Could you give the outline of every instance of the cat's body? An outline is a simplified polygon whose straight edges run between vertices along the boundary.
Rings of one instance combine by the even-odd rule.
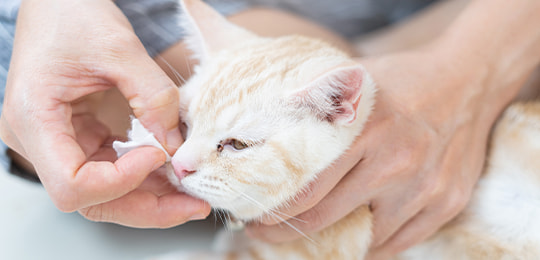
[[[272,39],[258,37],[231,24],[201,2],[192,0],[183,4],[188,15],[186,25],[192,36],[190,43],[201,62],[192,78],[181,88],[182,118],[188,126],[187,139],[171,160],[176,172],[168,175],[171,182],[181,190],[207,201],[215,208],[229,211],[237,220],[256,221],[265,213],[279,218],[276,208],[293,202],[295,195],[350,146],[368,118],[375,99],[375,86],[363,68],[343,53],[319,41],[295,36]],[[534,155],[540,153],[540,104],[517,105],[508,111],[495,132],[489,163],[469,206],[465,211],[426,242],[403,253],[399,259],[540,259],[540,162],[534,160]],[[275,259],[362,259],[371,241],[371,214],[367,206],[362,206],[337,223],[320,232],[290,243],[270,244],[252,240],[241,249],[227,253],[222,252],[182,253],[166,259]]]

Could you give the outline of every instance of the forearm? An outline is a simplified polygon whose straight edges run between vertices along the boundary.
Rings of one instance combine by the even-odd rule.
[[[523,83],[540,61],[540,10],[540,1],[532,0],[518,0],[514,1],[498,0],[473,0],[469,5],[450,27],[441,39],[444,49],[450,50],[448,58],[456,60],[459,68],[470,68],[469,72],[476,74],[466,76],[483,81],[482,85],[482,95],[493,95],[488,97],[494,106],[503,106],[515,96]]]
[[[441,35],[463,10],[469,4],[470,0],[444,0],[435,3],[403,21],[361,36],[355,40],[355,46],[360,54],[364,56],[379,55],[416,48],[434,40]]]
[[[408,114],[420,114],[432,124],[452,130],[470,122],[489,128],[509,102],[516,97],[518,91],[540,60],[540,22],[540,2],[533,0],[519,0],[510,2],[503,0],[474,0],[468,5],[442,35],[425,46],[404,54],[406,60],[415,59],[416,66],[431,65],[421,74],[408,74],[402,79],[404,86],[412,78],[422,78],[427,82],[437,82],[416,92],[393,89],[402,98],[396,102],[409,109]],[[406,104],[413,101],[414,105]]]

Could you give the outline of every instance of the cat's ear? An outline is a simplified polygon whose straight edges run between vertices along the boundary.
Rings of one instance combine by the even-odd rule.
[[[180,21],[181,25],[185,29],[187,35],[185,41],[190,49],[194,52],[195,56],[201,63],[213,54],[231,46],[244,42],[255,35],[242,28],[241,28],[230,22],[224,17],[205,3],[199,0],[181,0],[182,14]]]
[[[355,120],[357,115],[357,109],[361,99],[363,84],[372,84],[370,79],[361,65],[356,65],[352,66],[340,67],[331,70],[318,77],[303,88],[293,94],[293,102],[298,106],[309,109],[320,119],[334,123],[349,124]]]

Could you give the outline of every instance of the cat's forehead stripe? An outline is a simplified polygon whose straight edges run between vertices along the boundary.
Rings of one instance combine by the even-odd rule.
[[[291,171],[294,174],[290,177],[296,179],[294,180],[299,180],[299,178],[298,177],[304,173],[304,171],[301,167],[294,163],[294,161],[291,155],[288,150],[283,147],[280,144],[273,142],[268,144],[275,150],[276,154],[280,159],[282,161],[283,161],[287,169]]]
[[[215,71],[221,72],[213,77],[209,77],[209,80],[201,86],[204,90],[196,108],[197,112],[211,110],[213,115],[218,116],[223,109],[234,104],[241,104],[247,101],[255,95],[265,95],[269,93],[279,91],[286,77],[295,77],[296,69],[310,57],[301,56],[291,58],[299,53],[277,52],[273,55],[255,55],[249,59],[249,62],[238,62],[234,65],[225,66],[226,63],[219,64]],[[266,91],[260,91],[265,88],[271,88]],[[272,97],[268,96],[264,97],[268,99]]]

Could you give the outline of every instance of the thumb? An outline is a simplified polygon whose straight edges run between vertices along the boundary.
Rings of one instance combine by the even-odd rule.
[[[167,151],[171,154],[180,146],[183,141],[178,125],[179,121],[179,97],[178,88],[159,66],[147,55],[145,50],[142,48],[143,54],[137,53],[132,56],[127,58],[131,61],[121,68],[114,68],[113,70],[116,85],[128,101],[130,106],[133,110],[135,115],[148,130],[152,132]]]

